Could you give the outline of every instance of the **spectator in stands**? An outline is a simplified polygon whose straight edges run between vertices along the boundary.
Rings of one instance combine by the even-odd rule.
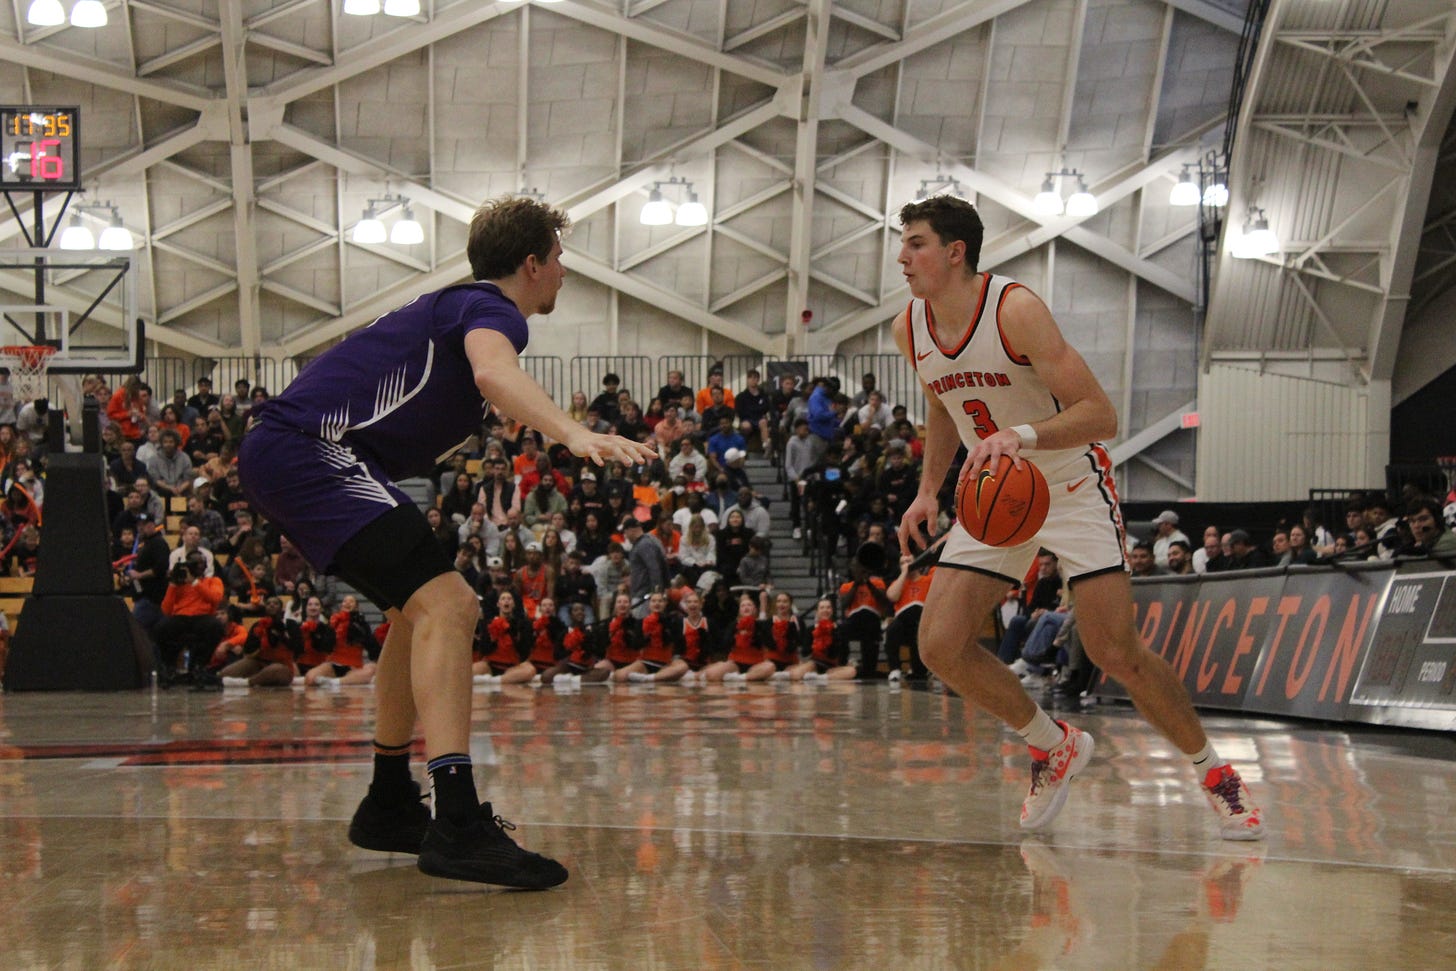
[[[458,533],[459,527],[446,521],[438,508],[430,507],[425,512],[425,517],[437,544],[444,555],[452,560],[459,544]]]
[[[588,417],[589,405],[585,391],[577,390],[572,393],[570,406],[567,410],[570,418],[576,423],[585,425]]]
[[[1179,540],[1169,544],[1167,574],[1172,575],[1189,575],[1193,573],[1192,560],[1193,555],[1187,542]]]
[[[588,569],[595,583],[597,595],[596,616],[601,619],[609,614],[613,599],[619,593],[627,593],[630,585],[630,572],[625,548],[620,543],[613,541],[608,545],[606,554],[591,563]]]
[[[1345,525],[1345,533],[1352,536],[1355,531],[1365,525],[1364,499],[1359,497],[1352,497],[1346,504],[1344,509]]]
[[[181,543],[169,554],[168,567],[169,571],[178,565],[186,562],[188,557],[195,553],[203,558],[205,565],[204,576],[210,577],[215,576],[215,562],[212,552],[202,545],[202,532],[197,526],[184,526],[181,535]]]
[[[122,440],[118,447],[118,457],[109,464],[108,472],[113,490],[123,492],[134,483],[137,477],[148,475],[147,468],[136,460],[136,444],[129,440]]]
[[[1155,535],[1152,545],[1153,558],[1157,566],[1165,568],[1168,564],[1168,547],[1170,543],[1180,540],[1185,543],[1189,543],[1188,537],[1178,529],[1179,515],[1172,510],[1163,510],[1153,520]]]
[[[1261,568],[1269,565],[1269,560],[1266,553],[1253,543],[1248,532],[1242,529],[1235,529],[1229,533],[1229,542],[1231,558],[1228,569],[1239,570]]]
[[[19,530],[3,552],[3,570],[8,575],[18,577],[34,577],[38,563],[40,540],[40,531],[34,525],[27,525]]]
[[[639,403],[629,399],[622,403],[619,410],[620,417],[616,423],[618,434],[634,441],[645,441],[651,437],[651,430],[645,421]]]
[[[196,392],[185,400],[185,406],[195,411],[199,415],[207,415],[210,410],[219,405],[220,400],[212,390],[212,381],[210,377],[205,376],[198,378],[196,384]]]
[[[852,408],[857,410],[868,403],[871,393],[877,389],[877,379],[874,373],[866,373],[862,376],[860,389],[852,397],[850,403]],[[836,387],[836,391],[840,390]]]
[[[695,400],[695,410],[700,414],[704,413],[716,403],[712,392],[717,389],[723,392],[721,405],[725,406],[730,409],[734,408],[735,398],[733,391],[724,386],[724,370],[721,363],[714,363],[709,370],[706,386],[698,391]]]
[[[1194,572],[1200,574],[1220,571],[1228,568],[1223,549],[1221,532],[1216,525],[1208,525],[1203,532],[1203,545],[1193,553],[1192,563]]]
[[[139,518],[146,513],[141,495],[134,488],[126,491],[123,496],[123,507],[112,520],[111,527],[113,537],[119,537],[126,530],[131,530],[134,535],[140,536],[140,530],[138,526]],[[165,575],[165,563],[163,569]]]
[[[749,537],[746,554],[740,559],[737,567],[738,585],[763,590],[769,589],[772,583],[768,554],[769,547],[767,534],[757,534]]]
[[[552,516],[559,513],[564,514],[567,510],[567,501],[557,487],[557,482],[554,473],[540,477],[536,485],[525,497],[519,514],[523,523],[533,529],[539,528],[543,530],[550,525]]]
[[[725,461],[722,473],[727,480],[729,488],[736,494],[739,490],[746,488],[751,489],[751,481],[747,473],[746,464],[747,452],[742,448],[732,448],[725,451],[724,456]]]
[[[152,391],[149,385],[133,375],[112,396],[106,408],[107,416],[117,427],[123,438],[139,446],[144,439],[146,430],[159,414],[154,412],[151,400]]]
[[[724,419],[736,432],[738,423],[736,411],[733,406],[726,403],[725,389],[720,387],[710,389],[710,402],[708,407],[701,410],[700,417],[703,429],[721,429]]]
[[[1289,565],[1291,558],[1290,540],[1288,530],[1278,527],[1271,536],[1271,545],[1270,566],[1283,567]]]
[[[811,433],[827,444],[835,440],[840,424],[839,416],[835,409],[834,399],[839,393],[839,380],[831,376],[827,378],[816,378],[815,386],[808,399],[807,414]]]
[[[236,396],[224,394],[221,398],[218,406],[220,418],[227,430],[229,439],[235,441],[240,439],[246,426],[246,414],[238,405]]]
[[[136,517],[137,542],[136,557],[125,571],[125,578],[130,582],[133,599],[133,614],[144,629],[150,631],[161,618],[161,608],[168,586],[170,548],[159,530],[159,524],[144,512]]]
[[[194,527],[198,529],[201,535],[201,546],[211,551],[217,551],[227,548],[227,531],[220,514],[214,510],[206,508],[201,497],[194,495],[187,499],[187,510],[181,517],[180,523],[184,529]],[[197,480],[194,480],[194,489],[197,488]]]
[[[222,482],[214,484],[212,494],[212,505],[222,516],[230,531],[239,525],[239,512],[250,511],[249,503],[242,490],[238,472],[236,466],[229,466]],[[141,480],[137,481],[140,488]]]
[[[1401,552],[1407,555],[1422,555],[1445,559],[1456,558],[1456,535],[1447,529],[1442,504],[1436,499],[1424,496],[1414,500],[1409,504],[1406,516],[1414,544]]]
[[[736,395],[733,406],[739,425],[740,432],[746,439],[757,434],[761,451],[773,457],[774,449],[774,439],[772,433],[772,421],[773,409],[768,395],[761,386],[760,372],[755,367],[747,372],[745,388]]]
[[[669,411],[680,406],[683,395],[693,395],[693,391],[684,382],[684,373],[679,369],[672,369],[667,372],[666,383],[660,387],[656,396],[662,403],[665,410]]]
[[[1042,551],[1038,556],[1035,582],[1023,592],[1018,614],[1006,622],[998,656],[1005,664],[1012,665],[1021,657],[1021,649],[1027,638],[1031,625],[1045,613],[1056,609],[1062,602],[1062,579],[1060,575],[1058,557],[1047,551]]]
[[[1376,492],[1370,495],[1366,500],[1364,509],[1365,525],[1371,529],[1377,544],[1376,554],[1370,558],[1386,560],[1393,559],[1399,544],[1396,530],[1399,519],[1392,501],[1383,493]]]
[[[621,382],[618,374],[610,373],[605,374],[602,380],[603,391],[594,399],[589,407],[595,409],[601,420],[609,424],[615,424],[620,417],[618,390]]]
[[[483,505],[487,520],[498,527],[505,524],[511,511],[520,511],[522,500],[522,493],[510,473],[510,464],[503,456],[489,461],[487,477],[481,482],[476,499]]]
[[[698,516],[702,518],[706,528],[710,534],[715,531],[719,523],[719,516],[707,505],[704,493],[690,491],[686,494],[684,504],[673,513],[673,522],[680,532],[686,532],[692,516]]]
[[[186,450],[191,433],[191,421],[183,419],[177,406],[170,403],[162,407],[159,418],[155,425],[162,432],[170,430],[176,433],[179,439],[178,446]]]
[[[668,474],[674,480],[680,476],[694,482],[703,482],[710,467],[705,455],[697,449],[691,438],[683,437],[678,440],[677,452],[668,463]],[[693,470],[690,476],[687,469],[690,465]]]
[[[743,487],[737,490],[737,502],[725,512],[725,518],[736,510],[742,514],[745,526],[755,535],[768,538],[771,526],[769,510],[759,501],[750,487]]]
[[[585,619],[588,624],[595,622],[597,591],[595,578],[583,569],[583,557],[580,551],[573,551],[566,554],[562,570],[555,580],[554,599],[559,606],[557,613],[563,623],[570,623],[571,606],[579,604],[585,608]]]
[[[469,474],[462,470],[454,475],[449,489],[444,491],[438,507],[444,516],[457,524],[463,524],[470,516],[471,509],[476,501],[476,484]]]
[[[225,596],[221,579],[205,576],[206,563],[200,552],[194,552],[190,558],[170,570],[167,575],[167,588],[161,606],[162,618],[156,623],[153,634],[162,663],[162,671],[169,681],[176,676],[189,674],[194,666],[200,667],[208,661],[225,631],[216,613]]]
[[[644,530],[644,524],[634,516],[624,518],[620,529],[630,546],[628,561],[629,571],[629,593],[634,604],[642,602],[649,593],[666,591],[670,577],[670,569],[666,551],[657,536]]]
[[[884,465],[877,479],[875,492],[884,499],[889,515],[897,522],[914,498],[919,486],[919,469],[910,463],[906,445],[898,440],[893,440],[885,446]]]
[[[654,428],[654,437],[658,445],[659,454],[664,462],[671,462],[680,451],[680,442],[687,440],[691,446],[691,439],[687,437],[687,427],[681,419],[678,409],[674,408],[667,411],[664,417]]]
[[[1312,565],[1318,561],[1319,556],[1311,546],[1309,540],[1309,534],[1305,525],[1301,522],[1291,526],[1288,532],[1289,552],[1288,563],[1294,565]]]
[[[152,490],[150,479],[145,476],[140,476],[134,481],[132,489],[139,495],[141,505],[140,511],[145,512],[153,518],[157,523],[165,523],[165,506],[161,498]]]
[[[851,416],[846,422],[846,432],[862,431],[871,428],[887,430],[893,421],[891,406],[884,399],[883,393],[878,390],[873,390],[868,393],[866,403],[851,412]]]
[[[279,536],[280,551],[273,561],[273,579],[275,587],[280,595],[292,596],[300,580],[306,580],[312,576],[312,569],[295,545],[285,536]]]
[[[546,564],[542,545],[536,540],[525,545],[525,562],[513,572],[512,587],[519,595],[519,600],[523,611],[528,615],[534,615],[540,601],[550,596],[554,591],[556,577],[555,570]]]
[[[1136,543],[1129,552],[1128,560],[1130,572],[1133,578],[1158,576],[1164,574],[1165,570],[1157,565],[1154,557],[1152,544],[1144,541]]]
[[[147,475],[157,493],[165,499],[174,496],[186,496],[190,494],[195,476],[191,459],[181,448],[181,439],[176,429],[166,428],[160,432],[160,445],[157,453],[147,462]]]
[[[456,528],[456,547],[462,546],[472,537],[478,537],[484,550],[493,555],[500,549],[500,530],[487,518],[484,504],[478,502],[472,505],[470,513],[467,520]]]
[[[1321,524],[1319,508],[1315,506],[1309,506],[1302,511],[1301,522],[1307,541],[1307,545],[1318,556],[1324,555],[1331,550],[1334,538],[1332,533]]]
[[[748,552],[748,543],[754,534],[746,525],[743,512],[735,507],[726,510],[716,537],[717,567],[719,573],[732,585],[738,583],[738,564]]]
[[[716,568],[717,564],[716,540],[704,517],[712,513],[704,509],[695,512],[686,507],[677,514],[687,513],[686,526],[678,551],[680,572],[690,584],[695,584],[705,571]],[[701,503],[701,497],[694,497]]]

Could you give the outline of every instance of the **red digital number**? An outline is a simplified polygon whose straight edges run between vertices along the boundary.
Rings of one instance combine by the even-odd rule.
[[[988,407],[985,402],[979,399],[964,401],[962,406],[964,413],[972,418],[974,430],[983,439],[1000,430],[992,418]]]
[[[33,142],[31,148],[31,177],[43,180],[65,180],[64,159],[58,154],[48,154],[48,148],[57,147],[61,144],[61,139],[53,138]]]

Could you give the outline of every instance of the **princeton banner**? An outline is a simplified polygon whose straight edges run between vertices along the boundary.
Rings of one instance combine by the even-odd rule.
[[[1395,566],[1387,563],[1268,570],[1134,581],[1135,624],[1145,644],[1170,663],[1199,707],[1332,720],[1350,720],[1445,728],[1456,725],[1456,573],[1431,570],[1435,563],[1420,561]],[[1091,693],[1105,698],[1127,698],[1124,687],[1098,674]]]

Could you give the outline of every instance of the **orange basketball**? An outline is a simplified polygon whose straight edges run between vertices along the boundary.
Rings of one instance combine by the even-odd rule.
[[[1044,524],[1049,508],[1050,493],[1044,475],[1029,459],[1022,458],[1022,469],[1016,469],[1010,457],[1002,455],[996,469],[984,468],[976,472],[966,465],[958,479],[955,495],[955,507],[959,522],[973,538],[988,545],[1000,547],[1017,546],[1033,538]]]

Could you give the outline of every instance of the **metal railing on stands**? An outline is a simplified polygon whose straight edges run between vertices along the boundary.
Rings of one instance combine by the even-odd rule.
[[[589,402],[603,392],[602,378],[609,373],[615,373],[620,379],[619,390],[626,390],[645,408],[651,396],[664,381],[665,375],[659,375],[652,359],[645,356],[601,356],[575,356],[569,361],[567,386],[556,400],[563,405],[569,405],[571,393],[578,390],[585,392]]]
[[[884,393],[887,403],[892,406],[903,405],[907,408],[907,417],[915,424],[924,422],[925,408],[924,399],[917,374],[908,360],[898,353],[890,354],[861,354],[852,356],[850,370],[854,384],[847,384],[845,389],[851,396],[860,389],[862,375],[872,372],[876,377],[876,386]]]
[[[724,386],[735,391],[745,386],[748,369],[756,369],[765,377],[765,358],[761,355],[748,354],[717,357],[701,355],[664,355],[657,359],[658,382],[644,394],[642,402],[645,406],[666,381],[668,372],[672,370],[683,371],[685,385],[696,391],[707,386],[708,373],[714,364],[722,363],[724,374]]]
[[[553,400],[564,406],[569,406],[570,392],[563,389],[564,362],[560,357],[550,356],[523,356],[518,359],[521,368],[546,390]]]

